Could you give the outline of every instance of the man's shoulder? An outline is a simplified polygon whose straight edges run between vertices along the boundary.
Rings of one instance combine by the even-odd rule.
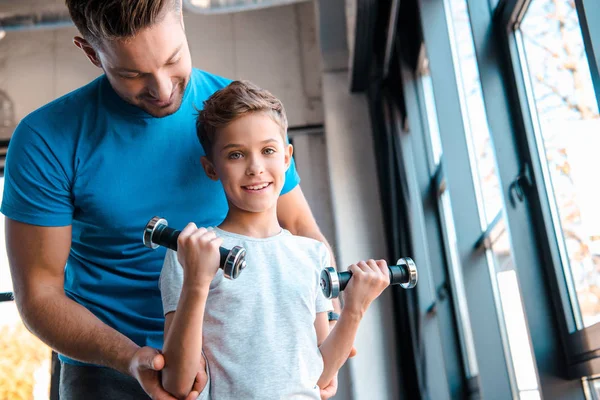
[[[227,78],[202,70],[195,68],[193,68],[192,72],[193,76],[193,80],[194,84],[199,91],[201,95],[209,96],[216,91],[221,89],[225,87],[231,83],[232,79]]]
[[[317,257],[322,257],[328,255],[328,250],[325,244],[320,241],[311,238],[300,236],[294,235],[286,230],[284,235],[282,235],[282,241],[286,242],[287,245],[294,248],[301,249],[301,250]]]
[[[63,126],[77,116],[81,115],[85,108],[97,109],[100,85],[105,77],[100,76],[89,83],[62,96],[31,112],[23,120],[26,124],[34,129],[39,126],[46,128],[51,128],[53,124],[52,122],[57,121],[58,125]]]

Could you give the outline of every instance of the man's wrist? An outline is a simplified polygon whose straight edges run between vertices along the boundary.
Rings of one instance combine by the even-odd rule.
[[[120,353],[124,356],[118,361],[119,364],[116,369],[121,371],[121,372],[131,376],[135,376],[132,370],[132,362],[134,357],[136,353],[141,347],[132,342],[131,346],[130,346],[124,351]]]

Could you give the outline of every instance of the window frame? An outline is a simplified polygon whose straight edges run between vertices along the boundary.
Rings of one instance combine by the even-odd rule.
[[[578,382],[577,378],[600,374],[600,323],[577,331],[577,329],[564,269],[561,257],[560,244],[555,235],[552,211],[548,190],[544,181],[544,166],[539,157],[540,153],[536,139],[538,127],[535,105],[531,103],[528,82],[529,77],[520,47],[518,28],[532,0],[506,0],[501,2],[496,10],[495,19],[501,33],[507,66],[510,76],[510,90],[515,101],[515,113],[519,115],[515,133],[531,169],[532,186],[528,192],[528,202],[534,216],[531,227],[537,231],[541,256],[545,260],[548,285],[552,289],[548,294],[554,305],[554,311],[562,348],[553,349],[553,353],[564,353],[565,363],[563,377]],[[600,27],[595,24],[589,25],[588,20],[600,19],[600,3],[588,0],[575,0],[579,20],[597,101],[600,102],[600,74],[598,58],[593,55],[600,55]]]

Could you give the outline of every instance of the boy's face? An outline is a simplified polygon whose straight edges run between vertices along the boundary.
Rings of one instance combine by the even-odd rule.
[[[142,30],[132,38],[123,41],[103,42],[98,49],[94,49],[83,38],[75,37],[75,44],[82,49],[95,65],[103,69],[113,88],[125,101],[138,107],[155,117],[162,117],[175,113],[181,106],[183,95],[191,74],[191,57],[183,25],[182,15],[169,11],[162,21]]]
[[[279,125],[275,123],[271,117],[264,113],[252,113],[237,119],[216,134],[211,162],[204,156],[202,160],[207,175],[213,179],[220,179],[231,206],[250,212],[263,212],[275,207],[279,196],[284,184],[285,173],[290,164],[292,153],[292,146],[284,142]]]

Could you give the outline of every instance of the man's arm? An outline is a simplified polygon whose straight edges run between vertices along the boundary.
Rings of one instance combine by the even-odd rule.
[[[320,230],[307,201],[299,185],[279,198],[277,206],[277,211],[278,219],[281,225],[295,235],[311,238],[320,241],[326,245],[331,256],[331,266],[335,268],[336,264],[333,250],[325,237]],[[341,308],[339,300],[336,297],[333,301],[334,312],[340,313]],[[335,321],[331,321],[330,326],[335,326]]]
[[[6,218],[6,245],[13,283],[16,304],[26,327],[44,342],[57,351],[71,358],[89,363],[107,366],[128,374],[130,362],[139,347],[134,342],[102,322],[88,310],[66,296],[64,290],[64,271],[71,245],[71,226],[57,227],[42,227],[22,223]]]
[[[56,351],[69,357],[83,362],[110,367],[137,379],[141,386],[155,400],[176,400],[161,387],[158,372],[164,365],[164,359],[156,349],[138,346],[127,337],[105,324],[87,309],[66,296],[64,290],[64,271],[71,245],[71,226],[57,227],[42,227],[22,223],[6,218],[5,223],[6,245],[13,283],[16,304],[25,325],[31,332]],[[198,395],[198,382],[194,382],[194,391],[188,396],[188,400],[195,399]]]
[[[334,267],[336,266],[335,260],[331,246],[320,230],[307,201],[299,185],[293,189],[280,197],[277,205],[277,211],[278,219],[281,225],[295,235],[311,238],[322,242],[327,246],[331,256],[331,266]]]

